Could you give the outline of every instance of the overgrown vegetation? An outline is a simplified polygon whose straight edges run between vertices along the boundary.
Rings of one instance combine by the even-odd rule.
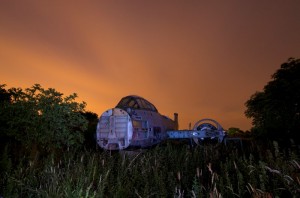
[[[1,132],[0,136],[2,140],[10,140],[18,144],[20,149],[25,148],[29,151],[33,157],[40,153],[51,152],[57,149],[72,147],[78,147],[84,140],[84,131],[86,131],[88,122],[87,121],[82,114],[85,110],[86,103],[82,102],[80,103],[76,101],[77,95],[75,93],[65,97],[59,92],[52,88],[46,89],[42,88],[40,84],[36,84],[31,87],[24,90],[20,88],[11,88],[5,91],[5,85],[0,85],[0,104],[1,108],[0,115],[0,126]]]
[[[13,164],[8,149],[1,155],[1,165],[4,171],[1,172],[1,187],[0,192],[3,197],[269,197],[296,197],[300,195],[300,185],[299,180],[300,168],[297,148],[292,148],[282,152],[275,141],[271,148],[262,148],[256,145],[249,145],[246,152],[227,145],[212,145],[198,146],[192,149],[185,145],[166,144],[143,152],[121,153],[113,153],[102,151],[87,151],[75,152],[68,150],[60,154],[52,154],[39,161],[31,161],[25,156],[19,159],[17,164]]]

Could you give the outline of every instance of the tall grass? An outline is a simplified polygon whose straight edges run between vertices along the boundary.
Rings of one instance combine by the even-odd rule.
[[[300,169],[298,151],[294,148],[282,152],[275,142],[274,145],[266,150],[256,145],[251,145],[246,151],[233,147],[221,145],[207,145],[190,148],[186,145],[179,145],[169,144],[158,146],[143,152],[125,153],[114,153],[102,151],[82,151],[78,152],[68,151],[49,155],[37,161],[29,161],[27,157],[18,160],[18,164],[12,165],[8,152],[3,152],[2,161],[1,182],[0,195],[4,197],[110,197],[277,197],[296,197],[300,195]]]

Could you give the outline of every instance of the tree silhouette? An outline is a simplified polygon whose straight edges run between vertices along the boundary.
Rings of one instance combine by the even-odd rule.
[[[261,138],[266,138],[281,141],[287,141],[292,138],[295,141],[300,142],[297,134],[300,132],[300,59],[290,58],[287,62],[282,64],[280,69],[279,69],[272,75],[272,79],[264,88],[262,92],[257,92],[251,96],[251,97],[245,104],[247,108],[245,115],[249,118],[253,119],[252,123],[253,125],[252,131],[255,136]]]
[[[6,89],[5,90],[5,86],[7,85],[3,84],[4,85],[0,84],[0,103],[3,104],[5,102],[9,102],[10,100],[10,95]]]
[[[98,116],[97,114],[90,111],[87,111],[82,113],[82,115],[87,119],[88,123],[88,127],[85,133],[85,141],[84,143],[86,148],[90,148],[94,149],[96,146],[96,131],[98,120]]]

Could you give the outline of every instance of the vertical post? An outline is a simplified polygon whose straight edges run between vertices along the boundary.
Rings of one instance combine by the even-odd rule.
[[[175,130],[178,130],[179,126],[178,121],[178,113],[174,113],[174,118],[175,126]]]

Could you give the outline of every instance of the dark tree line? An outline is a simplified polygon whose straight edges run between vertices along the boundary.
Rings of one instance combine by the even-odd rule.
[[[299,135],[300,131],[300,59],[290,58],[287,62],[283,63],[279,69],[271,76],[272,80],[268,84],[264,86],[263,91],[254,93],[249,100],[245,104],[247,108],[245,114],[248,118],[252,118],[253,127],[251,131],[254,136],[261,139],[275,140],[286,144],[292,140],[300,143]]]

